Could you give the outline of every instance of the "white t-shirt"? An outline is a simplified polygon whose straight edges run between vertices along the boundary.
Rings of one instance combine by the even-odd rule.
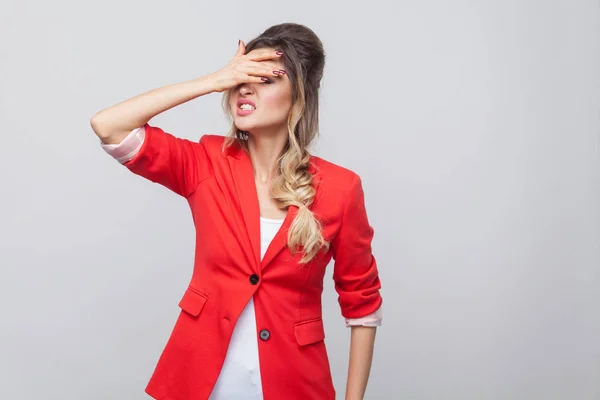
[[[258,351],[258,336],[253,298],[252,297],[243,310],[233,330],[232,337],[221,372],[209,400],[263,400]],[[262,259],[271,241],[281,227],[283,220],[260,217],[260,250]]]

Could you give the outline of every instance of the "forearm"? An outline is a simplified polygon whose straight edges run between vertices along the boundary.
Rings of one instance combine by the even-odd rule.
[[[113,144],[120,143],[132,130],[145,124],[155,116],[169,109],[193,99],[216,91],[216,83],[211,74],[203,77],[169,85],[148,91],[100,111],[92,117],[90,123],[97,136],[106,144]]]
[[[346,389],[346,400],[362,400],[366,389],[372,362],[376,332],[377,327],[351,326],[351,337],[349,363],[348,374]]]

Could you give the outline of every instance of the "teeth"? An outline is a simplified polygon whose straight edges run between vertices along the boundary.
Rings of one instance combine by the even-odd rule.
[[[252,105],[248,104],[241,104],[239,108],[243,110],[255,110],[255,109]]]

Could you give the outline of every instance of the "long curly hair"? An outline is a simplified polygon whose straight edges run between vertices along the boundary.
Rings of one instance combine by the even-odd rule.
[[[325,55],[322,43],[315,33],[306,26],[294,23],[285,23],[272,26],[246,45],[246,53],[259,48],[273,48],[283,52],[281,60],[284,65],[292,87],[292,107],[287,119],[288,139],[277,160],[278,176],[272,183],[270,194],[280,209],[284,210],[291,206],[299,207],[298,212],[288,231],[287,245],[294,254],[301,250],[303,254],[300,263],[307,263],[317,255],[320,250],[329,248],[329,244],[322,235],[320,222],[309,208],[313,201],[316,193],[312,185],[312,175],[309,171],[310,154],[307,148],[318,134],[319,122],[319,90],[325,63]],[[224,149],[236,142],[247,151],[247,132],[241,131],[232,122],[232,127],[225,140]],[[223,110],[231,118],[229,103],[232,89],[223,94]]]

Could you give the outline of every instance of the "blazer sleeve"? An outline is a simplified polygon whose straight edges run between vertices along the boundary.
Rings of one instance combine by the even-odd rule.
[[[373,229],[369,224],[365,207],[364,194],[360,177],[355,174],[347,196],[340,227],[338,232],[331,242],[334,261],[333,277],[342,315],[346,318],[354,319],[364,317],[377,311],[383,302],[380,292],[381,287],[376,260],[371,251],[371,244],[374,233]]]
[[[190,140],[176,137],[164,131],[160,128],[144,124],[145,135],[143,143],[133,158],[123,163],[130,171],[151,181],[159,184],[186,198],[192,195],[202,181],[212,176],[212,169],[206,146],[206,136],[202,137],[198,143]]]

